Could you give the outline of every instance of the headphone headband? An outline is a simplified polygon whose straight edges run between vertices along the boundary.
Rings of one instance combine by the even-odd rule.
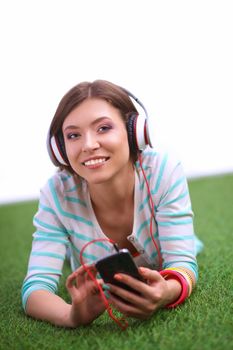
[[[128,90],[120,86],[119,86],[122,90],[128,94],[128,96],[132,98],[143,110],[145,114],[147,120],[148,119],[149,119],[147,111],[143,103],[132,93]]]

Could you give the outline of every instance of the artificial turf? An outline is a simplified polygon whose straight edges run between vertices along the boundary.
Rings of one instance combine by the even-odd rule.
[[[32,217],[37,209],[37,201],[0,206],[0,349],[30,350],[89,349],[109,349],[184,350],[214,350],[233,349],[233,232],[233,173],[228,175],[216,176],[193,180],[189,180],[189,187],[195,216],[194,223],[196,232],[205,245],[203,252],[198,256],[199,270],[199,279],[198,284],[191,297],[181,306],[173,310],[160,310],[150,320],[144,321],[129,319],[129,326],[126,331],[122,331],[105,313],[89,326],[72,329],[58,328],[47,323],[34,320],[26,316],[22,311],[20,295],[22,282],[26,272],[33,231]],[[69,268],[66,264],[59,288],[59,294],[69,301],[64,285],[65,279],[69,272]]]

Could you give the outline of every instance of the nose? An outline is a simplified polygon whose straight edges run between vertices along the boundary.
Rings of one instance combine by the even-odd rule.
[[[95,135],[94,135],[90,132],[87,132],[83,138],[82,151],[85,152],[91,152],[99,148],[100,146],[100,145]]]

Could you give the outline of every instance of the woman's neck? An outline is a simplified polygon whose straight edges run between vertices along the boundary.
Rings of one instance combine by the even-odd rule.
[[[119,208],[117,209],[122,209],[130,203],[132,203],[134,192],[135,179],[134,172],[134,167],[132,167],[123,172],[120,176],[117,176],[109,182],[105,182],[101,184],[88,184],[88,186],[92,203],[95,210],[109,210]]]

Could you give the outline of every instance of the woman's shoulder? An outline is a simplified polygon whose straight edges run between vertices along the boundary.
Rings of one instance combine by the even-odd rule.
[[[143,182],[145,177],[149,180],[150,186],[154,193],[163,193],[166,189],[182,179],[185,181],[186,178],[183,167],[180,160],[174,152],[170,152],[164,149],[155,149],[147,148],[141,155],[141,162],[139,159],[137,166],[138,172],[141,179],[140,181]],[[141,168],[143,168],[143,172]]]
[[[157,170],[161,168],[161,167],[165,169],[165,168],[170,170],[174,169],[177,165],[181,164],[181,163],[178,157],[172,152],[166,149],[157,147],[158,148],[152,148],[148,146],[141,154],[141,161],[144,167],[148,168],[152,168],[153,170]],[[137,164],[140,165],[139,161],[137,161]]]
[[[59,197],[63,197],[64,195],[71,194],[74,192],[76,193],[81,189],[82,185],[82,181],[80,177],[72,174],[66,170],[58,170],[49,178],[41,189],[41,193],[54,195],[55,194]]]

